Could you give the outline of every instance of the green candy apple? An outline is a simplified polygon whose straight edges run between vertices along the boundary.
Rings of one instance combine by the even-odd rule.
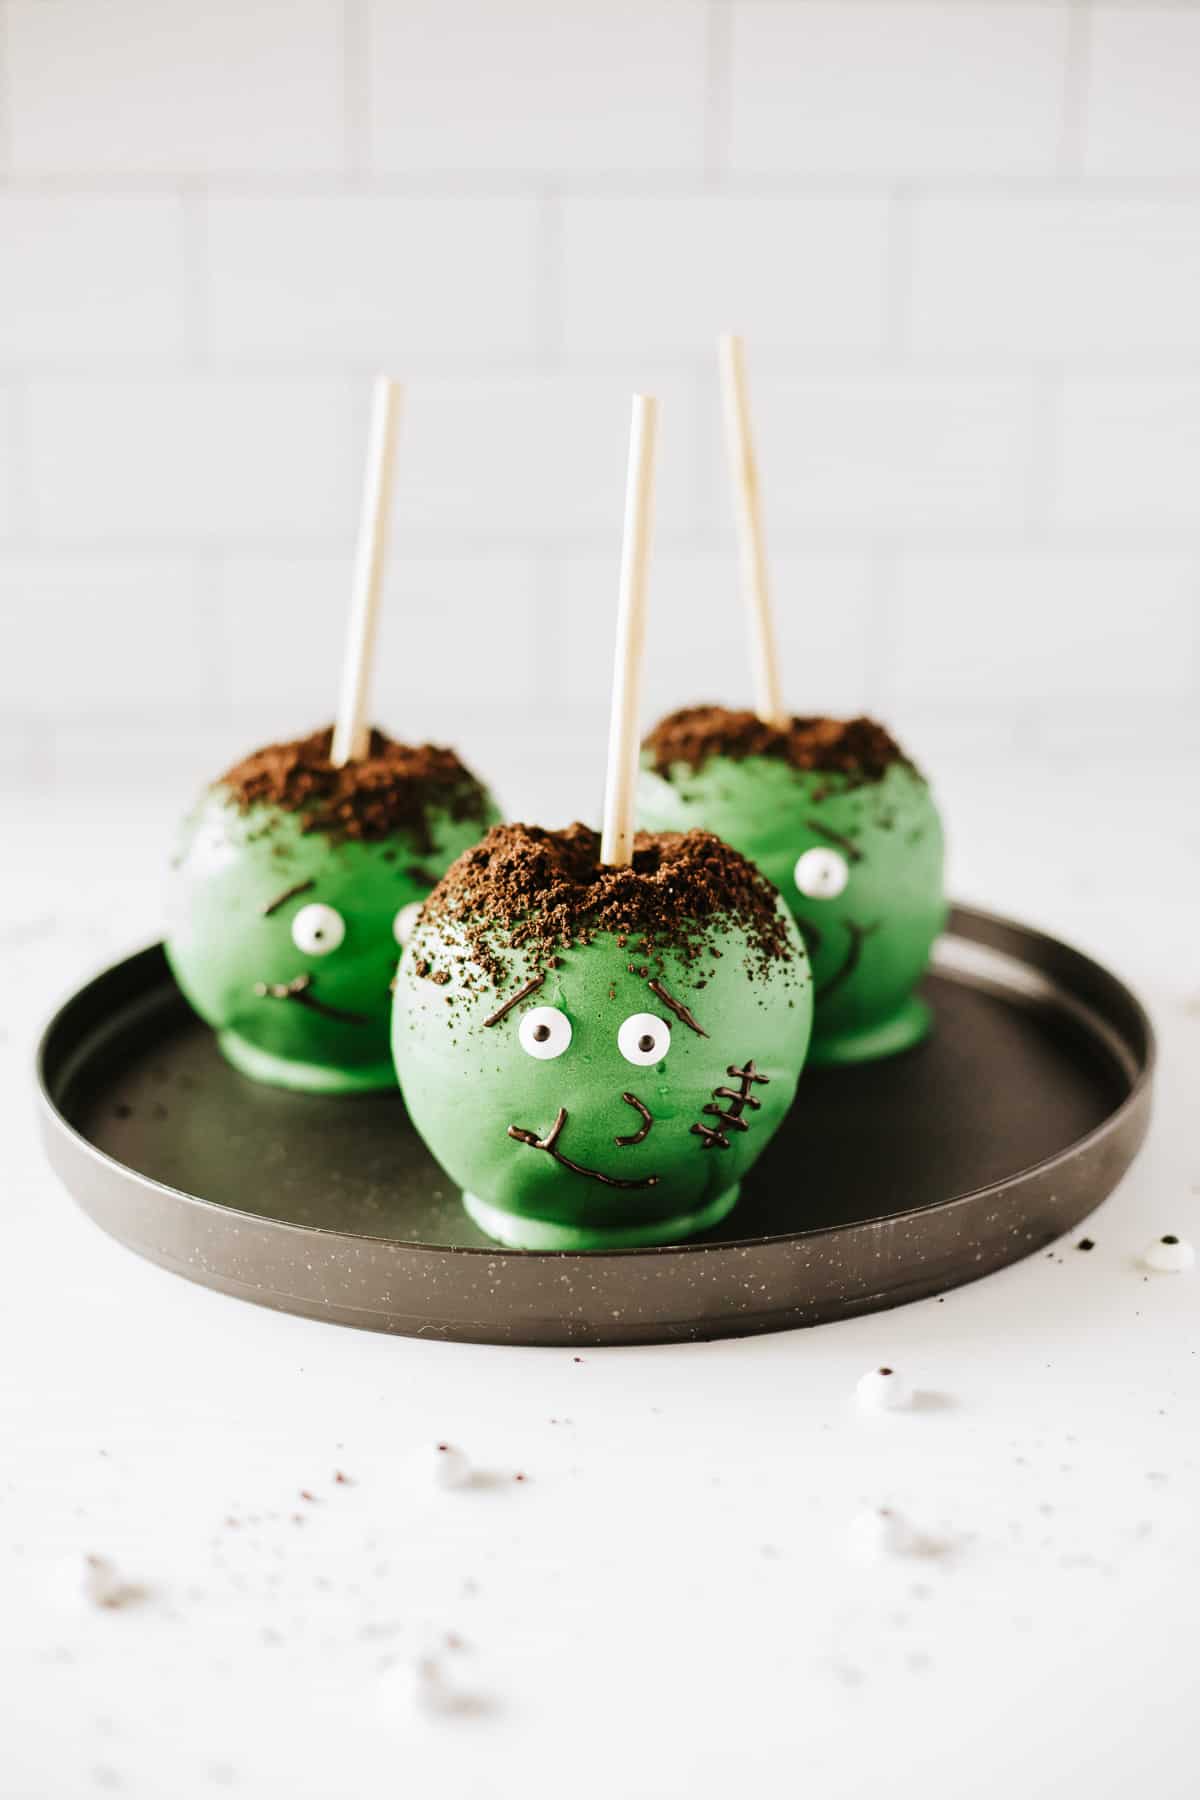
[[[930,1008],[915,992],[945,918],[943,829],[928,785],[883,729],[869,721],[795,720],[787,731],[774,731],[749,714],[697,707],[666,718],[647,739],[639,785],[639,822],[651,831],[705,827],[742,851],[781,889],[802,931],[813,967],[815,1016],[810,1059],[814,1065],[849,1064],[896,1054],[923,1040],[933,1025]]]
[[[179,985],[194,1010],[215,1029],[222,1054],[243,1073],[265,1083],[303,1091],[343,1094],[395,1086],[389,1046],[390,986],[404,937],[429,890],[450,862],[498,816],[489,796],[449,752],[401,747],[375,732],[368,759],[335,771],[328,762],[329,732],[255,753],[207,791],[185,821],[169,888],[166,954]]]
[[[735,1205],[741,1181],[780,1124],[792,1103],[812,1022],[812,985],[803,943],[778,895],[744,859],[706,834],[638,840],[633,870],[604,870],[594,834],[579,825],[557,834],[503,825],[460,859],[424,908],[397,976],[393,1033],[396,1066],[410,1118],[440,1163],[463,1189],[465,1206],[482,1231],[505,1245],[531,1250],[601,1250],[677,1241],[716,1224]],[[521,866],[539,871],[517,892],[497,865]],[[558,857],[563,850],[575,864],[564,881]]]

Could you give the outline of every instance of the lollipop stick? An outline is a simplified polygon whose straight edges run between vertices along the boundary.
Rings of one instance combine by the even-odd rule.
[[[735,336],[722,336],[719,346],[728,454],[736,498],[743,592],[750,626],[752,662],[756,713],[764,722],[783,729],[789,720],[782,698],[775,633],[770,604],[760,490],[750,422],[748,389],[742,340]]]
[[[630,440],[603,826],[600,857],[604,865],[627,865],[632,861],[640,710],[640,694],[646,619],[647,575],[652,529],[658,406],[654,397],[634,396]]]
[[[379,376],[375,384],[365,483],[338,713],[332,741],[331,762],[338,767],[365,757],[369,747],[368,700],[392,499],[396,439],[402,390],[390,377]]]

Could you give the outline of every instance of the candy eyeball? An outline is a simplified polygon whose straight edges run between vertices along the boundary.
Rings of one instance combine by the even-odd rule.
[[[344,941],[346,931],[344,919],[334,908],[322,903],[311,903],[301,908],[292,920],[291,935],[296,948],[306,955],[321,956],[335,951]]]
[[[856,1385],[856,1400],[859,1410],[870,1414],[904,1410],[911,1404],[911,1396],[905,1379],[892,1367],[885,1365],[869,1371],[861,1377]]]
[[[561,1056],[571,1044],[572,1027],[566,1015],[557,1008],[539,1005],[523,1015],[519,1028],[519,1040],[526,1053],[539,1060],[548,1060]]]
[[[472,1474],[470,1461],[461,1449],[445,1440],[424,1445],[410,1453],[406,1460],[408,1472],[414,1484],[444,1490],[460,1489],[470,1485]]]
[[[832,900],[842,893],[849,879],[849,866],[845,857],[836,850],[823,846],[815,846],[803,853],[797,860],[794,871],[794,877],[798,890],[809,899]]]
[[[618,1047],[624,1059],[635,1066],[650,1066],[662,1062],[670,1048],[671,1036],[668,1026],[656,1016],[646,1013],[637,1013],[625,1019],[618,1031]]]
[[[861,1510],[851,1521],[847,1535],[847,1546],[853,1559],[865,1564],[893,1557],[938,1559],[952,1555],[958,1547],[958,1540],[951,1536],[931,1534],[917,1527],[890,1507],[868,1507]]]
[[[393,932],[396,942],[403,948],[409,943],[421,914],[423,903],[416,900],[400,908],[393,921]]]
[[[1193,1245],[1174,1234],[1165,1234],[1147,1247],[1141,1259],[1144,1266],[1158,1273],[1178,1273],[1190,1271],[1195,1265],[1196,1253]]]

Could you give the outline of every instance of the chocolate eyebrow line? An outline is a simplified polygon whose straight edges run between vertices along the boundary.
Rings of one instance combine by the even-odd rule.
[[[263,904],[260,909],[262,916],[269,916],[275,912],[289,900],[304,892],[311,890],[315,885],[315,879],[310,878],[294,884],[272,900]]]
[[[698,1035],[705,1037],[709,1035],[700,1025],[686,1005],[674,998],[665,988],[662,982],[655,977],[648,981],[648,987],[674,1015]]]
[[[804,822],[808,829],[823,837],[843,850],[851,862],[860,862],[865,859],[862,850],[848,838],[815,819],[809,819]]]
[[[507,1000],[482,1022],[485,1028],[494,1026],[503,1020],[506,1015],[525,998],[543,985],[545,978],[544,973],[539,972],[528,981]]]

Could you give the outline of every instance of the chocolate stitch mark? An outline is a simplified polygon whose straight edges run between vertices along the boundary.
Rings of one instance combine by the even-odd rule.
[[[632,1092],[624,1091],[621,1099],[639,1112],[643,1121],[641,1127],[633,1134],[616,1136],[614,1142],[620,1147],[630,1147],[642,1143],[650,1132],[654,1121],[650,1111]]]
[[[697,1034],[705,1038],[709,1035],[698,1023],[686,1005],[671,996],[658,978],[649,979],[648,987],[680,1020]]]
[[[538,1138],[534,1132],[514,1125],[508,1125],[507,1134],[516,1141],[530,1147],[548,1152],[557,1162],[571,1171],[609,1186],[625,1189],[640,1189],[656,1186],[660,1179],[657,1174],[641,1178],[617,1178],[579,1164],[563,1155],[555,1146],[568,1117],[565,1107],[560,1107],[554,1124],[545,1139]]]
[[[741,1131],[749,1130],[749,1123],[741,1115],[747,1107],[757,1111],[761,1104],[750,1092],[753,1083],[769,1084],[770,1078],[758,1072],[752,1058],[743,1069],[729,1064],[726,1073],[740,1081],[739,1089],[735,1090],[722,1086],[713,1090],[716,1099],[727,1098],[731,1101],[729,1111],[722,1111],[721,1106],[710,1103],[702,1108],[703,1113],[714,1116],[722,1122],[712,1128],[698,1121],[690,1127],[692,1134],[702,1137],[702,1149],[730,1149],[730,1139],[724,1134],[729,1127]]]
[[[308,972],[294,977],[289,983],[255,983],[253,992],[259,997],[268,997],[283,1000],[294,1000],[309,1010],[331,1019],[347,1023],[365,1024],[369,1022],[368,1015],[348,1010],[332,1007],[316,999],[310,992],[313,977]]]
[[[852,840],[832,829],[819,820],[809,819],[805,821],[807,828],[840,848],[851,862],[861,862],[864,858],[864,852]]]
[[[484,1028],[492,1027],[498,1023],[517,1005],[525,998],[543,985],[545,978],[544,973],[539,972],[489,1016],[482,1021]]]
[[[315,879],[311,878],[295,883],[274,899],[262,905],[260,909],[261,915],[265,917],[270,916],[291,899],[304,892],[311,890],[315,885]]]

